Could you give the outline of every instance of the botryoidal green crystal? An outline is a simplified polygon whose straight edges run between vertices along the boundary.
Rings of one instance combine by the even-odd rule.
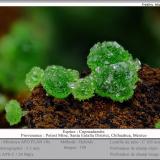
[[[120,45],[116,42],[105,42],[101,43],[98,43],[91,48],[87,59],[87,63],[92,72],[86,77],[79,79],[79,72],[75,70],[69,69],[59,66],[54,65],[47,67],[45,71],[44,71],[37,67],[33,68],[26,76],[26,83],[31,90],[36,86],[41,83],[43,87],[46,91],[48,95],[54,96],[56,98],[65,98],[72,93],[75,99],[82,100],[88,99],[92,97],[95,93],[103,97],[107,97],[112,99],[112,100],[121,102],[125,101],[129,99],[133,96],[136,85],[139,79],[138,72],[141,66],[139,59],[133,59],[132,55]]]
[[[52,66],[47,67],[44,73],[44,76],[42,81],[42,85],[49,95],[53,96],[57,98],[66,98],[71,92],[71,88],[69,87],[69,83],[76,81],[79,77],[79,75],[78,71],[64,68],[65,67],[59,66],[52,65]]]
[[[29,73],[27,74],[26,75],[26,81],[25,82],[28,87],[31,91],[37,86],[40,84],[44,75],[44,73],[43,69],[42,69],[38,67],[33,67]]]
[[[6,118],[9,123],[11,126],[19,123],[20,122],[23,115],[23,112],[19,103],[19,102],[16,101],[16,100],[12,100],[8,102],[5,107],[6,114]]]
[[[73,80],[73,82],[79,79],[80,76],[78,71],[76,70],[70,69],[66,69],[67,72],[69,76],[68,77],[70,82],[72,82]]]
[[[109,66],[105,68],[106,67],[100,69],[99,73],[95,72],[96,86],[97,84],[96,90],[95,92],[99,95],[104,97],[108,97],[115,101],[124,102],[122,101],[127,100],[133,96],[134,90],[136,86],[136,83],[139,79],[137,73],[135,69],[135,66],[127,62],[118,62],[120,63],[109,65]]]
[[[119,62],[126,61],[127,61],[133,58],[132,57],[129,53],[128,51],[124,50],[124,48],[116,42],[106,42],[106,41],[102,43],[99,42],[93,46],[90,50],[90,52],[87,58],[87,63],[89,67],[91,70],[95,70],[98,66],[99,67],[111,64],[115,64]]]
[[[73,83],[70,84],[71,90],[72,88],[72,93],[74,97],[75,98],[79,100],[83,100],[88,99],[94,96],[94,92],[95,88],[93,81],[92,81],[90,76],[84,78],[82,78]]]
[[[131,55],[126,51],[124,50],[122,46],[115,42],[102,42],[104,43],[99,43],[94,46],[90,51],[87,62],[92,71],[92,75],[95,81],[96,88],[95,92],[99,95],[104,97],[108,97],[115,101],[123,102],[123,101],[127,100],[133,96],[134,90],[136,87],[136,83],[139,79],[138,76],[138,71],[140,68],[140,63],[138,59],[134,60]]]
[[[160,121],[156,122],[154,127],[157,129],[160,129]]]

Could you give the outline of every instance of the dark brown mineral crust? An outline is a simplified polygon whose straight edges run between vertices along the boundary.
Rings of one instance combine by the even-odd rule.
[[[154,128],[154,124],[160,119],[160,68],[155,69],[148,66],[145,64],[139,72],[139,76],[141,80],[137,85],[134,95],[132,99],[123,103],[118,103],[106,98],[101,97],[96,95],[92,98],[88,100],[82,101],[75,100],[72,95],[62,100],[47,96],[46,93],[41,86],[35,88],[30,97],[24,101],[23,106],[28,112],[25,118],[26,125],[30,128]]]

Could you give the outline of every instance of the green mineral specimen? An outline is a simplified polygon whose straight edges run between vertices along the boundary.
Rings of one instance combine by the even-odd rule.
[[[69,77],[68,77],[70,81],[74,81],[79,79],[79,72],[76,70],[71,69],[67,69],[67,71],[69,75]]]
[[[65,98],[72,93],[75,99],[82,100],[88,99],[92,97],[95,93],[101,96],[110,98],[115,101],[121,102],[125,101],[129,99],[133,96],[136,85],[139,79],[138,74],[141,65],[139,59],[133,59],[132,55],[120,45],[116,42],[105,42],[101,43],[98,43],[92,47],[88,56],[87,63],[90,69],[91,69],[91,73],[87,76],[83,78],[79,79],[79,75],[78,71],[70,69],[66,69],[61,66],[55,66],[55,65],[47,67],[43,76],[43,72],[37,71],[34,73],[35,68],[28,74],[26,82],[30,89],[32,89],[41,82],[43,87],[49,95],[53,96],[57,98]]]
[[[80,79],[74,83],[71,83],[70,86],[72,89],[72,93],[74,97],[75,98],[79,100],[83,100],[88,99],[94,96],[94,92],[95,88],[94,84],[90,76]]]
[[[124,102],[122,101],[127,100],[133,96],[134,90],[136,86],[136,82],[139,80],[137,72],[137,70],[135,70],[135,66],[127,62],[118,62],[120,63],[109,65],[108,67],[100,68],[102,69],[98,72],[95,72],[96,82],[97,87],[96,88],[96,93],[101,96],[106,97],[108,97],[115,101]]]
[[[87,63],[89,67],[91,70],[95,70],[98,67],[105,66],[110,64],[114,64],[120,62],[128,61],[128,60],[132,59],[131,53],[130,55],[128,52],[129,51],[124,50],[124,48],[116,42],[106,42],[106,41],[102,43],[99,42],[93,46],[90,50],[90,52],[87,59]]]
[[[104,97],[108,97],[115,101],[123,102],[123,101],[127,100],[133,96],[134,90],[136,88],[136,84],[139,79],[138,75],[138,71],[140,68],[140,63],[138,59],[134,60],[131,55],[126,50],[125,52],[124,48],[117,43],[115,42],[103,42],[102,44],[100,43],[97,44],[92,48],[90,53],[88,57],[88,61],[87,62],[92,71],[93,76],[95,80],[96,89],[95,92],[99,95]]]
[[[16,100],[12,100],[8,102],[5,107],[6,114],[6,118],[9,123],[11,126],[19,123],[20,122],[23,115],[23,112],[21,107],[19,103],[19,102],[16,101]]]
[[[155,122],[155,128],[160,129],[160,122],[159,120],[156,124]]]
[[[44,75],[44,72],[41,68],[37,67],[33,67],[29,73],[27,74],[26,75],[26,82],[25,80],[26,84],[31,91],[37,86],[40,84]]]
[[[44,73],[44,76],[42,81],[42,85],[49,95],[53,96],[57,98],[66,98],[71,92],[71,88],[69,87],[69,83],[76,81],[79,77],[79,75],[78,71],[73,70],[64,68],[65,67],[59,66],[52,65],[52,66],[47,67]]]

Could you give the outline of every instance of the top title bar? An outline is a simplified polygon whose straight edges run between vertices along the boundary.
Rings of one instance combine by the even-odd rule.
[[[160,5],[160,0],[0,0],[0,5],[3,6],[134,6],[151,7],[159,7]]]

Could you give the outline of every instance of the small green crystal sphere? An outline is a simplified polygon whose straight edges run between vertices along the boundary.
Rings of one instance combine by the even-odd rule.
[[[87,77],[80,79],[74,83],[71,83],[70,86],[72,90],[72,93],[74,97],[75,98],[79,100],[85,100],[90,98],[94,96],[94,92],[95,88],[94,83],[92,80],[92,77],[89,76]]]
[[[93,46],[90,50],[90,52],[87,59],[87,63],[89,67],[91,70],[95,70],[98,67],[105,66],[103,65],[114,64],[123,61],[127,61],[133,58],[132,57],[128,52],[129,51],[124,50],[124,48],[116,42],[107,42],[105,41],[102,43],[99,42]]]
[[[79,77],[79,75],[78,71],[73,70],[69,69],[65,69],[65,68],[61,66],[57,66],[54,65],[47,67],[44,73],[44,76],[42,81],[42,85],[49,95],[53,96],[57,98],[66,98],[71,92],[71,88],[69,87],[69,83],[76,81]]]
[[[154,127],[157,129],[160,129],[160,121],[156,122]]]
[[[101,96],[111,98],[112,100],[122,102],[129,99],[133,96],[134,90],[136,87],[136,82],[139,80],[136,67],[134,64],[134,60],[132,63],[128,62],[121,62],[107,66],[108,67],[101,68],[101,72],[100,70],[97,74],[95,71],[96,85],[97,85],[96,89],[96,93]]]
[[[95,80],[96,90],[95,92],[99,95],[104,97],[108,97],[115,101],[123,102],[123,101],[127,100],[133,96],[134,90],[136,88],[136,84],[139,79],[138,76],[138,71],[140,68],[140,61],[136,59],[136,60],[133,59],[131,54],[128,53],[128,51],[124,50],[124,48],[117,43],[115,42],[105,42],[101,43],[98,43],[92,48],[91,49],[87,62],[92,71],[92,75]]]
[[[19,123],[20,122],[23,115],[23,112],[21,107],[19,103],[19,102],[16,101],[16,100],[12,100],[8,102],[5,107],[6,114],[6,118],[9,123],[11,126]]]
[[[28,87],[31,91],[37,86],[40,84],[44,75],[44,72],[41,68],[37,67],[33,67],[29,73],[27,75],[26,73],[26,78],[25,82]]]

